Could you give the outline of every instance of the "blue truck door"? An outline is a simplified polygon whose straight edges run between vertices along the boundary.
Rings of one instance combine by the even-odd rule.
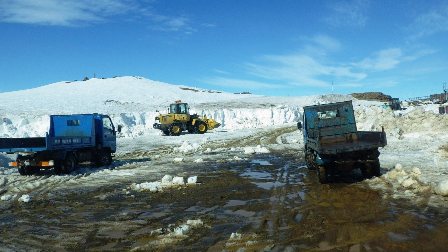
[[[102,117],[102,126],[103,124],[102,133],[103,147],[107,147],[111,149],[112,152],[115,152],[116,148],[116,136],[115,129],[111,120],[110,117],[106,116]]]

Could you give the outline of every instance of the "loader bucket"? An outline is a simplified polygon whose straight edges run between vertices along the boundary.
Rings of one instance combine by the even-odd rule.
[[[204,120],[206,121],[208,129],[211,130],[215,128],[218,128],[221,124],[212,119],[208,119]]]

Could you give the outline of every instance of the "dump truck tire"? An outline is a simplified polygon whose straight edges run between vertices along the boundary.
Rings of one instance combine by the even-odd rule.
[[[77,166],[77,162],[76,157],[71,153],[69,153],[67,154],[62,166],[62,173],[67,174],[68,174],[76,170]]]
[[[318,166],[317,167],[317,171],[319,182],[323,184],[328,183],[328,172],[325,166],[320,165]]]
[[[380,168],[380,163],[378,159],[375,160],[375,161],[364,164],[364,166],[361,170],[362,174],[365,179],[369,179],[373,177],[377,177],[381,175]]]
[[[314,158],[315,158],[312,152],[311,152],[307,150],[305,152],[305,158],[306,164],[308,168],[308,169],[312,170],[316,170],[316,166],[314,162]]]

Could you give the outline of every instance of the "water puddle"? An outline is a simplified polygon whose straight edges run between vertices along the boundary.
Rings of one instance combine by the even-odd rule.
[[[285,185],[285,183],[277,181],[272,181],[274,182],[252,182],[260,188],[267,190],[271,190],[275,188],[281,187]]]
[[[249,170],[244,172],[239,176],[246,177],[247,177],[258,180],[264,180],[273,179],[272,175],[268,172],[262,171],[253,171]]]
[[[263,166],[270,166],[272,165],[269,161],[265,160],[255,159],[251,161],[251,164],[257,164]]]
[[[224,208],[229,207],[242,206],[247,204],[247,201],[239,200],[230,200],[226,203],[227,204],[223,206],[226,207]]]

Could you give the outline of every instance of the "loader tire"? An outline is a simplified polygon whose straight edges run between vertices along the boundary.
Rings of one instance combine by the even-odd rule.
[[[169,132],[171,136],[179,136],[181,134],[182,130],[181,126],[177,124],[172,124],[169,129]]]
[[[206,123],[204,122],[198,122],[196,126],[195,127],[195,133],[199,134],[203,134],[207,132],[208,128]]]

